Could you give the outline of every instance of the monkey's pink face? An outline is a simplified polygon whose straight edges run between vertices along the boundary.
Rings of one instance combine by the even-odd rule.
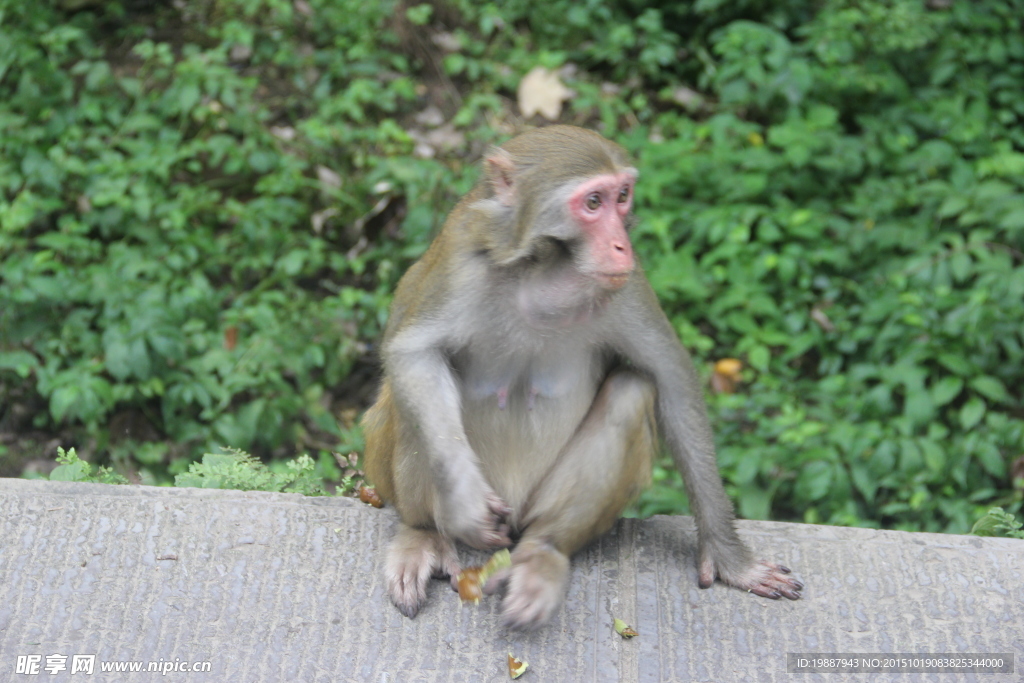
[[[571,214],[587,237],[589,261],[593,264],[593,275],[603,287],[609,290],[617,290],[625,285],[635,267],[633,251],[625,227],[625,219],[631,208],[636,177],[634,172],[625,172],[604,174],[584,181],[570,195],[568,205]]]

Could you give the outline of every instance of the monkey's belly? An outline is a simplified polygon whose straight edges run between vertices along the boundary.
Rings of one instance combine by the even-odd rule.
[[[555,396],[546,395],[535,386],[530,389],[512,390],[481,398],[467,397],[463,404],[464,426],[471,445],[478,456],[485,476],[493,488],[513,510],[511,522],[515,524],[532,491],[549,471],[559,454],[572,437],[588,412],[597,390],[588,384]]]

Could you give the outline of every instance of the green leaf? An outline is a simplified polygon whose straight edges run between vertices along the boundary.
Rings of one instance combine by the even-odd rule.
[[[936,442],[930,439],[920,439],[918,443],[923,454],[925,466],[932,474],[940,474],[944,472],[947,463],[946,454],[940,445]]]
[[[923,424],[932,420],[935,414],[935,409],[930,394],[922,389],[909,391],[904,406],[904,414],[915,424]]]
[[[813,461],[804,466],[799,475],[796,485],[797,495],[802,499],[809,501],[821,500],[827,494],[833,478],[833,467],[830,463],[822,461]]]
[[[766,372],[769,370],[770,356],[770,352],[768,348],[761,345],[757,345],[748,352],[748,361],[752,367],[760,372]]]
[[[905,473],[913,474],[921,470],[924,462],[920,448],[915,440],[908,438],[900,439],[900,470]]]
[[[984,416],[986,411],[986,406],[984,401],[974,396],[966,402],[960,411],[959,417],[961,425],[965,430],[969,430],[979,423]]]
[[[70,385],[57,388],[51,395],[49,404],[50,412],[54,420],[59,422],[63,420],[68,413],[78,402],[81,398],[83,393],[79,387],[74,385]]]
[[[85,481],[89,479],[91,472],[91,467],[88,462],[80,460],[70,464],[60,465],[52,470],[49,476],[50,481]]]
[[[964,251],[957,251],[950,257],[950,266],[952,274],[956,281],[961,282],[965,281],[972,273],[973,262],[969,254]]]
[[[26,351],[20,350],[0,352],[0,370],[6,369],[15,371],[21,378],[27,378],[39,364],[35,356]]]
[[[1010,403],[1012,400],[1003,383],[998,379],[989,375],[981,375],[970,380],[969,384],[973,389],[992,401],[1004,403]]]
[[[999,222],[999,227],[1003,229],[1016,232],[1024,230],[1024,208],[1018,208],[1007,213]]]
[[[765,520],[770,518],[771,501],[773,496],[771,491],[755,485],[741,487],[738,495],[737,504],[740,516],[746,519]]]
[[[964,384],[963,380],[958,377],[947,376],[942,378],[931,387],[931,399],[934,406],[939,407],[945,405],[957,397],[962,390]]]
[[[406,9],[406,17],[411,23],[417,26],[422,26],[429,23],[434,8],[428,4],[420,4]]]
[[[1016,519],[1013,514],[1005,511],[1000,506],[991,509],[973,525],[970,533],[981,536],[1004,536],[1012,538],[1024,539],[1024,523]]]
[[[869,504],[874,502],[876,493],[878,488],[878,483],[864,464],[858,462],[851,464],[850,469],[851,479],[854,485],[861,493]]]
[[[988,474],[1000,479],[1004,478],[1006,474],[1006,463],[1005,459],[996,446],[990,441],[986,441],[979,442],[975,454],[976,458]]]
[[[942,365],[955,374],[963,376],[968,376],[974,374],[974,367],[960,355],[949,353],[940,353],[936,358]]]

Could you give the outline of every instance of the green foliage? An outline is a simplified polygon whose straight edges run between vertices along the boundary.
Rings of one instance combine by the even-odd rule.
[[[318,476],[313,458],[305,454],[283,463],[275,463],[276,467],[271,468],[244,451],[228,448],[219,453],[208,453],[203,455],[201,462],[191,464],[187,472],[178,474],[175,479],[175,485],[181,487],[250,490],[277,492],[294,492],[309,496],[325,495],[322,479]]]
[[[638,246],[684,340],[707,356],[745,358],[747,383],[739,392],[711,398],[722,468],[742,516],[966,532],[980,505],[998,498],[1020,510],[1020,495],[1010,493],[1006,462],[1024,451],[1020,388],[1024,382],[1024,224],[1017,219],[1023,207],[1024,34],[1012,28],[1023,6],[1012,2],[956,3],[944,13],[913,3],[834,3],[788,33],[766,22],[734,21],[710,35],[717,66],[705,76],[718,100],[717,110],[704,120],[666,112],[644,137],[630,137],[642,163]]]
[[[52,470],[49,476],[49,481],[67,481],[112,484],[129,484],[128,480],[119,474],[104,466],[95,467],[79,458],[74,447],[67,451],[59,446],[57,458],[58,466]]]
[[[988,511],[985,516],[979,519],[972,528],[970,533],[979,536],[1002,536],[1019,539],[1024,539],[1024,524],[1013,516],[998,506]]]
[[[5,38],[0,49],[0,252],[0,383],[27,381],[44,400],[34,426],[81,425],[107,447],[109,419],[125,406],[136,406],[167,440],[186,445],[185,460],[169,466],[180,471],[194,454],[224,442],[266,453],[283,445],[300,451],[306,442],[344,439],[330,408],[330,393],[369,350],[380,331],[404,247],[372,244],[383,226],[366,219],[380,200],[395,209],[459,186],[444,167],[428,160],[393,160],[411,150],[411,140],[390,116],[415,95],[409,78],[379,78],[409,68],[392,35],[382,30],[393,4],[313,2],[315,23],[294,15],[291,3],[249,1],[191,4],[181,14],[166,5],[130,19],[116,2],[65,16],[55,3],[7,2],[1,16]],[[434,217],[410,213],[408,229],[417,237],[430,230]],[[138,26],[164,23],[162,39],[143,38]],[[341,186],[318,180],[324,170],[341,179]]]
[[[252,0],[192,0],[178,5],[103,2],[68,13],[57,3],[8,2],[0,12],[0,400],[28,402],[31,429],[79,431],[117,461],[163,483],[220,442],[278,458],[316,449],[319,475],[340,478],[329,452],[357,450],[362,439],[350,419],[338,425],[340,398],[369,367],[395,283],[475,176],[472,164],[486,145],[515,128],[510,104],[521,76],[537,64],[558,70],[575,93],[562,119],[598,129],[626,145],[638,160],[636,249],[671,320],[702,368],[726,356],[746,363],[737,391],[708,397],[726,486],[742,516],[962,533],[994,504],[1019,513],[1023,498],[1009,479],[1010,461],[1024,454],[1024,44],[1022,0],[955,0],[950,4],[897,0],[659,2],[579,0],[426,3]],[[635,515],[686,510],[679,474],[662,461]],[[437,105],[462,140],[432,156],[418,153],[415,114]],[[125,412],[141,416],[167,448],[112,444],[111,428]],[[246,466],[232,459],[210,462],[226,471]]]

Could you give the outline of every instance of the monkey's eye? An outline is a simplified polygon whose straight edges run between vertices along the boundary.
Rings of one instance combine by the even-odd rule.
[[[587,197],[585,201],[585,205],[588,210],[592,211],[596,211],[600,207],[601,203],[601,198],[599,194],[595,193]]]
[[[617,199],[618,203],[622,204],[627,202],[629,198],[629,187],[623,187],[620,191]]]

